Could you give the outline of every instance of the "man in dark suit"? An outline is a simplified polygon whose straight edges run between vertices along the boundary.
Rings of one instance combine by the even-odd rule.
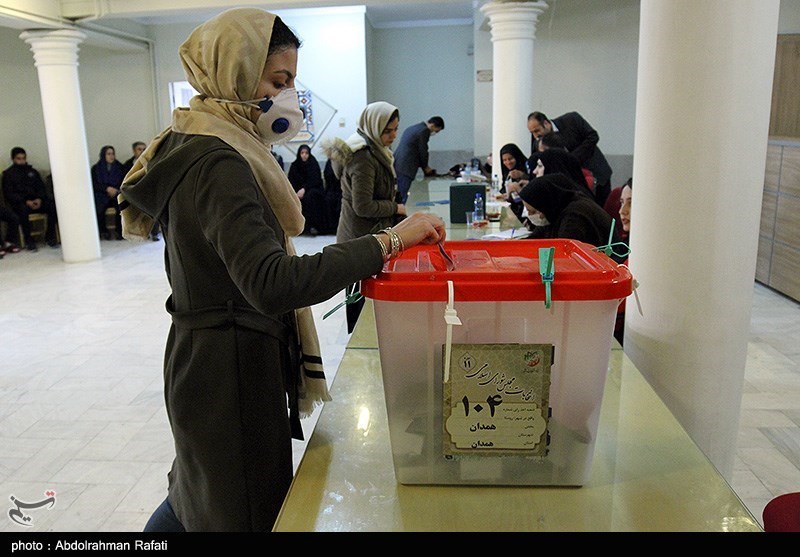
[[[141,141],[137,141],[132,144],[132,156],[128,160],[123,163],[123,171],[127,174],[132,168],[134,163],[143,152],[146,148],[146,144]]]
[[[399,197],[399,202],[405,204],[407,200],[409,189],[420,167],[425,176],[435,175],[436,171],[428,166],[428,142],[431,136],[444,129],[444,120],[439,116],[433,116],[426,122],[421,122],[406,128],[394,153],[394,167],[397,178]]]
[[[551,120],[544,114],[540,112],[532,112],[528,117],[527,126],[532,135],[532,154],[538,151],[537,143],[543,136],[557,132],[567,151],[576,156],[584,167],[589,169],[595,177],[595,197],[599,204],[603,205],[611,189],[611,178],[612,170],[601,150],[597,146],[599,134],[578,112],[570,112]]]

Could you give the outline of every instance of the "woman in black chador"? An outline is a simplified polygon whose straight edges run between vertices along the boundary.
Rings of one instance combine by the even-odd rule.
[[[289,180],[301,201],[302,213],[306,220],[304,232],[314,235],[325,232],[326,225],[325,206],[325,193],[320,164],[311,152],[311,148],[305,143],[298,148],[296,160],[291,163],[288,175]]]

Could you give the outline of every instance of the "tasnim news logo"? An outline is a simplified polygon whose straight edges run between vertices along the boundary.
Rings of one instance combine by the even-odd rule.
[[[25,502],[17,498],[13,494],[9,496],[13,505],[8,511],[8,516],[11,521],[19,526],[30,527],[34,527],[33,517],[26,513],[44,508],[51,509],[55,506],[56,500],[56,492],[53,490],[48,490],[44,492],[45,499],[36,502],[30,503]]]

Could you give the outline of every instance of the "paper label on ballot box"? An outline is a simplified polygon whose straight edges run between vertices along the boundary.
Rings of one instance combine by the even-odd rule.
[[[443,399],[444,454],[450,456],[461,454],[509,454],[542,457],[547,455],[548,439],[550,372],[553,361],[553,344],[452,344],[449,381],[444,384]]]

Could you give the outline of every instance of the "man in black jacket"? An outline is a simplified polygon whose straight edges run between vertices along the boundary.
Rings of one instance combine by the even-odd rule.
[[[589,169],[595,177],[595,197],[598,203],[602,206],[611,189],[610,181],[612,170],[601,150],[597,146],[599,134],[578,112],[570,112],[551,120],[544,114],[540,112],[532,112],[528,117],[527,126],[532,135],[531,154],[538,152],[537,143],[539,139],[546,135],[557,132],[567,150],[578,158],[582,166]]]
[[[4,171],[2,177],[3,192],[8,206],[12,209],[19,219],[27,249],[31,251],[37,251],[36,243],[32,237],[29,217],[30,213],[43,213],[47,215],[47,227],[45,237],[47,245],[55,248],[59,245],[56,233],[57,218],[55,205],[53,201],[47,194],[45,184],[39,172],[27,163],[26,152],[22,147],[14,147],[11,152],[13,164]]]

